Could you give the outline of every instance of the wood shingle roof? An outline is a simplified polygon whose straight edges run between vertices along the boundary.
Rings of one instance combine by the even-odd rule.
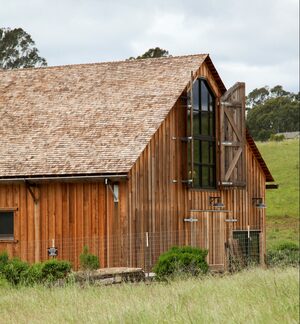
[[[122,173],[128,172],[189,82],[191,71],[196,71],[205,60],[211,63],[208,55],[193,55],[178,57],[79,65],[7,71],[0,71],[0,178],[59,175]]]

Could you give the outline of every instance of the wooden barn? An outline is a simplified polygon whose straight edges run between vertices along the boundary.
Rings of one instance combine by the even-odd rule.
[[[32,263],[49,259],[49,247],[56,247],[58,258],[70,260],[76,269],[84,245],[88,246],[91,252],[98,255],[102,267],[124,266],[141,267],[150,270],[160,254],[175,245],[190,245],[208,249],[208,261],[211,267],[225,270],[233,258],[264,263],[265,247],[265,189],[274,187],[273,178],[245,126],[245,83],[237,83],[227,91],[208,54],[177,57],[16,70],[0,71],[0,250],[7,250],[11,256],[17,256]]]

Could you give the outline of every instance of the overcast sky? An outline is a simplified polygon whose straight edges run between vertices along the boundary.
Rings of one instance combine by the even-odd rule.
[[[254,88],[266,85],[273,86],[281,83],[287,91],[299,92],[299,7],[298,0],[168,0],[128,0],[122,1],[106,0],[0,0],[0,27],[21,27],[31,35],[41,55],[46,58],[48,65],[56,65],[121,60],[144,53],[149,48],[158,46],[168,50],[173,55],[209,53],[227,88],[237,81],[246,81],[247,93]]]

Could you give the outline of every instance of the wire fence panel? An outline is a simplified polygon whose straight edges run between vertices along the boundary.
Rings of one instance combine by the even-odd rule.
[[[222,217],[213,218],[206,215],[198,217],[198,221],[190,225],[189,230],[156,232],[144,232],[131,234],[99,236],[63,237],[57,237],[47,240],[22,240],[15,244],[12,252],[12,256],[20,256],[22,251],[22,258],[32,263],[46,260],[50,258],[48,250],[51,246],[57,248],[57,258],[71,261],[76,270],[79,266],[79,255],[82,253],[84,246],[88,246],[89,252],[98,255],[101,267],[141,267],[147,271],[151,271],[161,253],[165,252],[173,246],[192,246],[208,250],[207,260],[210,265],[223,266],[227,266],[232,270],[250,265],[259,263],[261,250],[260,241],[260,232],[240,230],[228,231],[227,224]]]

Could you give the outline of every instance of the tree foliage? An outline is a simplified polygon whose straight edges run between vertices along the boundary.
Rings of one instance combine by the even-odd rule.
[[[151,48],[143,54],[139,56],[135,57],[130,57],[129,60],[142,59],[152,58],[165,57],[169,57],[171,56],[167,50],[159,48],[160,47],[154,47],[156,48]]]
[[[5,69],[23,68],[34,67],[46,66],[47,64],[46,60],[39,56],[39,50],[35,47],[35,43],[32,39],[30,35],[21,28],[9,29],[11,28],[0,28],[0,68]]]
[[[278,85],[270,89],[267,87],[256,89],[249,93],[247,100],[247,105],[252,108],[248,110],[247,121],[247,125],[254,139],[264,141],[269,139],[271,135],[281,132],[288,132],[297,131],[300,129],[299,124],[299,94],[296,94],[285,91],[281,85]]]

